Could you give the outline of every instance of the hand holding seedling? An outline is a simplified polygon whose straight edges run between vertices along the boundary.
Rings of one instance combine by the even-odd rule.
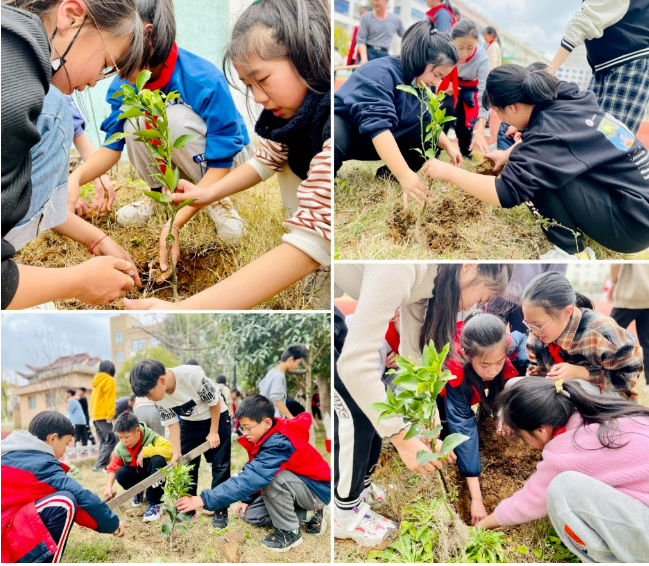
[[[179,499],[175,502],[175,506],[178,511],[182,513],[187,513],[203,508],[204,504],[202,498],[198,496],[184,496]]]
[[[418,205],[423,206],[425,202],[430,202],[432,194],[427,186],[422,181],[418,174],[410,170],[404,177],[398,179],[401,186],[404,192],[403,197],[404,208],[408,208],[408,199],[410,198],[414,200]]]
[[[186,180],[181,179],[178,184],[175,191],[171,196],[175,204],[179,204],[187,199],[191,199],[194,201],[189,205],[196,208],[200,208],[213,203],[219,200],[215,186],[213,185],[209,187],[199,187]]]
[[[171,257],[174,267],[176,266],[180,258],[180,230],[175,226],[172,228],[168,223],[162,229],[159,241],[160,249],[160,268],[163,273],[169,268],[169,249],[171,253]],[[170,249],[169,246],[169,234],[173,235],[173,240]]]
[[[436,180],[447,180],[446,176],[449,170],[453,168],[453,166],[449,164],[434,158],[427,161],[424,165],[422,171],[425,177]]]
[[[590,379],[590,373],[587,367],[566,363],[554,364],[546,376],[546,379],[553,381],[561,380],[582,379],[589,381]]]

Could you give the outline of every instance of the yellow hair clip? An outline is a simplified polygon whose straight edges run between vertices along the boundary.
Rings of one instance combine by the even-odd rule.
[[[562,393],[560,392],[563,391],[563,380],[557,380],[555,383],[556,394]]]

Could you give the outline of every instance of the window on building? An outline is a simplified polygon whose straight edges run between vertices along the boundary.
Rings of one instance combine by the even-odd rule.
[[[149,348],[153,348],[158,347],[161,343],[159,342],[161,341],[156,338],[151,338],[149,341]]]
[[[411,8],[411,18],[415,20],[424,20],[425,16],[424,12],[421,11],[413,8],[412,10]]]
[[[123,342],[123,332],[115,332],[115,344],[122,344]]]
[[[396,6],[394,9],[394,14],[396,15],[400,15],[401,11],[401,7],[400,6]]]
[[[47,408],[55,408],[56,406],[56,402],[55,393],[53,392],[47,392],[46,395],[46,404]]]
[[[142,351],[146,349],[145,339],[138,339],[140,340],[135,340],[131,341],[131,355],[135,355],[137,352]]]
[[[28,406],[30,410],[35,410],[37,406],[36,401],[36,397],[34,396],[29,396],[28,399]]]
[[[124,352],[120,350],[115,353],[115,358],[116,362],[120,363],[124,362]]]
[[[349,12],[349,1],[347,0],[334,0],[334,10],[339,13],[344,14],[348,14]]]

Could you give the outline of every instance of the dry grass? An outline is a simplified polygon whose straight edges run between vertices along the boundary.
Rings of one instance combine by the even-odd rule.
[[[524,205],[511,209],[504,209],[481,202],[448,183],[435,182],[433,188],[433,202],[428,205],[424,217],[420,208],[413,204],[404,212],[402,201],[402,190],[397,183],[377,180],[374,174],[379,163],[351,161],[344,164],[340,170],[335,189],[335,242],[336,258],[345,260],[368,259],[536,259],[552,247],[543,234],[538,224]],[[598,259],[649,259],[649,250],[636,254],[620,254],[613,252],[586,238],[587,244],[593,248]],[[466,169],[473,170],[473,165],[465,164]]]
[[[178,275],[178,291],[182,300],[215,284],[278,245],[284,232],[281,224],[283,220],[283,208],[275,177],[251,189],[233,196],[232,200],[240,214],[248,223],[248,233],[238,247],[226,244],[217,237],[215,226],[205,211],[201,211],[183,229],[181,239],[181,256]],[[149,264],[153,261],[157,267],[159,256],[159,237],[161,228],[165,221],[164,213],[159,209],[145,227],[121,227],[115,221],[115,215],[96,215],[88,220],[106,232],[130,254],[137,266],[144,287],[130,292],[127,296],[131,298],[155,297],[167,300],[173,299],[169,282],[157,283],[149,279]],[[86,248],[70,239],[49,231],[27,245],[17,255],[18,262],[41,267],[67,267],[81,263],[90,257]],[[143,182],[135,179],[136,174],[130,165],[121,163],[112,175],[114,187],[118,188],[113,211],[126,204],[145,198],[141,191],[148,189]],[[276,296],[259,305],[259,309],[288,310],[312,309],[304,296],[303,282],[298,282]],[[92,307],[75,300],[57,301],[57,309],[123,309],[120,301],[100,307]],[[91,202],[95,189],[90,185],[85,187],[81,195]]]
[[[143,523],[141,517],[133,515],[129,502],[119,508],[118,514],[126,530],[124,537],[116,538],[111,535],[101,534],[76,526],[72,530],[62,562],[150,563],[156,562],[195,563],[205,562],[222,563],[237,561],[243,563],[269,563],[278,562],[309,563],[330,562],[330,535],[329,529],[321,536],[302,534],[304,543],[286,553],[277,553],[269,550],[260,543],[270,530],[250,526],[235,516],[236,503],[230,507],[228,528],[218,532],[211,527],[212,517],[199,512],[198,519],[187,534],[176,533],[171,551],[167,540],[161,539],[160,528],[161,522]],[[81,474],[80,483],[101,496],[105,487],[106,475],[91,472],[92,461],[85,461],[78,464]],[[232,449],[232,472],[238,471],[247,460],[247,455],[240,445],[234,441]],[[210,475],[202,459],[199,477],[199,490],[209,488]],[[323,437],[320,433],[316,446],[330,462],[329,454],[325,454]],[[118,494],[123,490],[115,483]]]

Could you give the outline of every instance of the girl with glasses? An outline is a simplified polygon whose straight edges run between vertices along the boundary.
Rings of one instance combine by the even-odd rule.
[[[133,262],[128,253],[102,231],[67,211],[67,180],[73,124],[64,95],[93,86],[103,76],[119,70],[125,76],[138,68],[142,53],[142,26],[133,0],[13,0],[3,2],[2,13],[2,308],[24,308],[55,300],[75,298],[89,304],[105,304],[123,296],[127,290],[140,283]],[[87,246],[90,253],[99,256],[79,265],[55,269],[15,264],[13,258],[18,249],[50,228]]]

